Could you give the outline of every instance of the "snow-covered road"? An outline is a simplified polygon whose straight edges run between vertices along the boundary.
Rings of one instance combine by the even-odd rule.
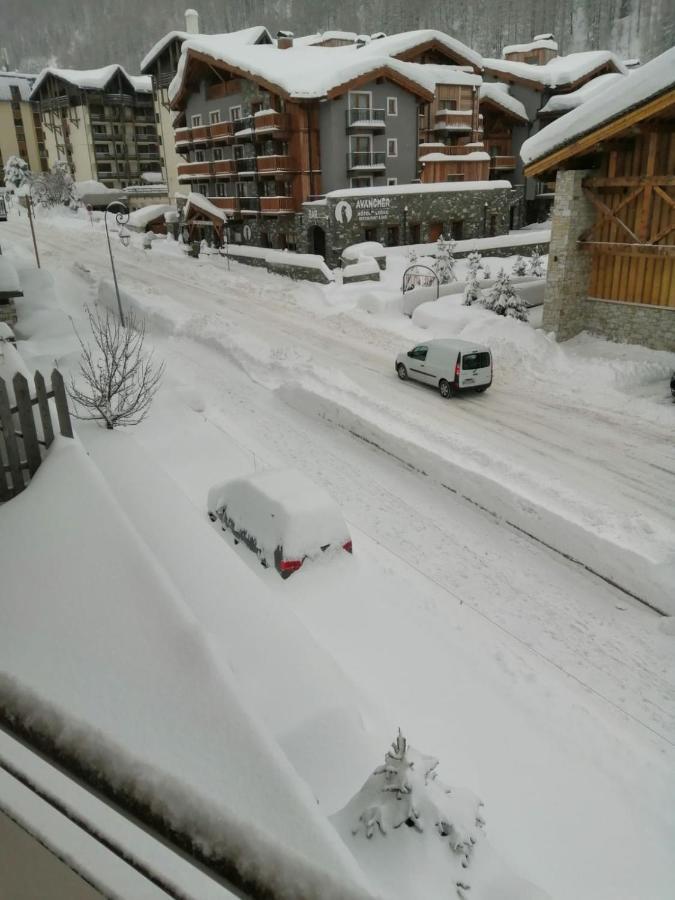
[[[339,585],[305,572],[285,586],[283,594],[349,675],[415,730],[420,749],[448,757],[499,811],[517,803],[517,791],[528,790],[528,816],[496,813],[493,832],[513,860],[559,899],[630,900],[640,895],[666,900],[672,865],[666,848],[675,823],[667,811],[656,813],[675,743],[675,666],[672,637],[660,632],[658,614],[490,514],[503,512],[504,498],[470,480],[476,464],[494,469],[496,492],[508,484],[526,506],[528,493],[587,526],[594,514],[596,530],[617,544],[630,539],[658,558],[672,551],[675,480],[671,425],[615,405],[617,394],[601,405],[595,388],[577,398],[542,366],[540,378],[498,365],[495,385],[486,395],[445,403],[432,391],[396,381],[392,363],[395,353],[424,333],[407,322],[373,320],[328,308],[319,289],[236,266],[228,274],[221,260],[189,262],[160,253],[116,250],[121,281],[149,316],[152,341],[169,366],[165,387],[137,439],[200,509],[210,484],[256,465],[295,464],[337,497],[367,559],[358,574],[371,582],[372,604],[360,611],[353,606],[365,596],[342,566]],[[72,229],[55,221],[39,235],[45,264],[67,269],[75,262],[81,283],[108,276],[108,258],[99,230]],[[641,803],[639,849],[617,860],[610,842],[624,840],[636,805]],[[443,674],[467,671],[473,654],[486,654],[461,689],[469,699],[458,703]],[[492,707],[493,722],[481,721],[480,709],[492,693],[509,697],[504,715]],[[453,750],[454,726],[481,736],[473,759],[463,739]],[[457,466],[459,456],[466,467],[467,490],[444,490]],[[26,248],[26,221],[13,218],[7,232]],[[385,452],[369,442],[375,429],[392,440]],[[546,765],[563,767],[570,754],[568,773],[546,778]],[[337,408],[347,398],[359,415],[348,418]],[[574,856],[574,866],[565,866],[557,840]],[[380,597],[377,592],[399,580],[405,588]],[[72,312],[81,305],[81,290],[73,289]],[[563,834],[577,812],[585,821]],[[501,730],[526,729],[524,741]],[[62,285],[77,284],[72,273],[63,272]],[[407,625],[412,643],[405,661]],[[423,475],[438,458],[443,466]],[[537,827],[524,835],[527,819]],[[558,811],[545,821],[547,807]]]

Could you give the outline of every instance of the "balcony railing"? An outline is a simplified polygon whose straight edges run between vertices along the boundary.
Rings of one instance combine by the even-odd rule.
[[[239,210],[239,198],[235,197],[223,197],[217,196],[208,198],[214,205],[228,213],[233,214]]]
[[[347,110],[347,124],[349,128],[355,127],[366,128],[385,128],[385,109],[359,108],[351,108]]]
[[[293,198],[286,196],[265,196],[260,198],[260,211],[264,214],[275,214],[294,213],[293,202]]]
[[[454,111],[444,110],[439,110],[436,114],[436,123],[433,130],[444,132],[448,131],[453,132],[470,132],[473,128],[473,112],[470,110],[458,110]]]
[[[260,175],[266,175],[283,172],[288,172],[290,168],[290,158],[286,155],[270,155],[268,156],[261,156],[257,157],[257,168]]]
[[[209,178],[212,174],[212,166],[211,162],[205,161],[200,162],[190,162],[181,164],[177,166],[179,180],[189,180],[201,178]]]
[[[192,141],[195,143],[205,143],[211,140],[210,126],[192,126]]]
[[[234,160],[237,173],[251,175],[255,175],[257,170],[257,160],[255,156],[239,158]]]
[[[490,170],[513,170],[516,166],[516,156],[498,155],[491,157],[490,163]]]
[[[384,152],[351,152],[347,154],[347,165],[349,170],[358,169],[384,169],[386,165]]]
[[[231,159],[226,160],[217,160],[213,162],[213,169],[215,177],[225,177],[235,175],[236,171],[235,161]]]
[[[187,127],[181,128],[175,130],[174,134],[174,138],[176,146],[180,144],[187,144],[192,143],[192,129]]]
[[[242,213],[257,213],[260,208],[260,197],[239,197],[238,200],[240,209]]]
[[[213,141],[226,141],[232,139],[234,135],[234,124],[231,122],[221,122],[219,123],[215,123],[210,126],[211,132],[211,137]]]
[[[289,118],[287,114],[273,111],[265,113],[241,118],[234,121],[234,139],[239,142],[248,142],[254,139],[257,135],[266,136],[277,132],[289,130]]]

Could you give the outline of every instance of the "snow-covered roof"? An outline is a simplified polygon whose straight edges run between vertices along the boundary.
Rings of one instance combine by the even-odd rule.
[[[224,211],[216,206],[209,200],[201,194],[196,192],[190,192],[184,210],[186,217],[193,208],[202,211],[212,217],[218,218],[225,222],[227,217]]]
[[[294,47],[301,46],[313,46],[329,40],[333,40],[348,41],[354,44],[359,36],[356,32],[352,32],[333,30],[322,32],[318,32],[314,34],[306,35],[294,38]]]
[[[441,31],[429,29],[404,32],[384,37],[370,42],[355,51],[361,54],[384,54],[395,56],[413,49],[418,46],[434,41],[447,49],[449,53],[459,56],[481,69],[483,62],[481,55],[460,41]]]
[[[619,117],[634,108],[661,94],[675,90],[675,46],[633,72],[618,85],[612,81],[596,92],[591,99],[550,124],[526,141],[521,148],[521,157],[526,165],[546,156],[554,150],[576,140],[582,136]]]
[[[4,296],[20,296],[22,293],[18,275],[14,265],[5,258],[0,255],[0,293]]]
[[[500,82],[483,82],[480,87],[480,99],[489,100],[502,108],[510,114],[524,121],[529,121],[526,109],[523,103],[509,94],[508,85]]]
[[[505,46],[502,51],[502,55],[504,58],[511,53],[525,53],[539,49],[550,49],[557,52],[558,48],[557,42],[550,36],[537,36],[530,42]]]
[[[104,90],[113,78],[119,73],[129,81],[135,91],[145,93],[152,93],[152,81],[150,77],[142,75],[135,76],[128,73],[121,65],[113,64],[98,69],[88,70],[62,69],[50,66],[42,70],[35,82],[31,96],[35,97],[43,82],[51,75],[68,83],[82,90]]]
[[[568,93],[553,95],[539,111],[539,115],[560,115],[578,107],[587,101],[599,91],[611,83],[626,77],[620,73],[604,73],[589,81],[576,90]]]
[[[319,98],[361,76],[385,67],[415,83],[423,94],[433,94],[436,82],[433,76],[425,72],[424,65],[413,72],[407,64],[384,54],[364,54],[351,47],[336,48],[328,54],[322,47],[299,47],[285,50],[267,46],[240,46],[219,36],[198,36],[184,42],[176,76],[171,83],[168,93],[173,101],[179,93],[183,82],[188,55],[191,50],[204,54],[249,75],[254,80],[259,79],[275,85],[289,96],[301,99]],[[385,38],[374,45],[381,46]]]
[[[184,31],[171,31],[162,37],[143,58],[140,65],[141,73],[145,71],[173,40],[183,41],[200,36]],[[249,45],[256,44],[266,38],[268,43],[272,40],[267,28],[263,26],[254,26],[247,28],[221,35],[217,37],[226,38],[243,45]]]
[[[21,100],[28,101],[30,97],[32,86],[37,76],[13,72],[0,72],[0,101],[7,101],[12,99],[11,88],[13,86],[18,87]]]
[[[481,161],[490,160],[490,155],[484,151],[473,151],[469,153],[461,155],[449,154],[441,152],[431,152],[419,157],[420,162],[444,162],[467,161]]]
[[[128,221],[128,225],[133,229],[138,229],[143,230],[153,221],[163,216],[167,213],[176,211],[174,206],[167,204],[153,204],[141,208],[130,213]]]
[[[83,181],[75,182],[73,186],[74,190],[76,196],[81,199],[86,196],[94,194],[107,195],[111,195],[111,199],[115,196],[119,196],[123,193],[119,190],[110,188],[101,182],[94,180]]]
[[[433,79],[436,85],[458,85],[479,86],[482,81],[481,76],[473,72],[468,72],[464,68],[451,65],[431,64],[426,64],[407,62],[405,65],[412,78],[423,76]]]
[[[511,182],[504,180],[482,181],[441,182],[386,186],[379,186],[359,188],[340,189],[326,193],[326,198],[334,199],[345,198],[355,198],[373,196],[391,196],[424,193],[440,193],[462,191],[487,191],[501,189],[512,189]],[[452,160],[452,155],[444,158]]]
[[[612,65],[616,71],[623,73],[627,71],[616,55],[609,51],[598,50],[574,53],[549,60],[544,66],[508,60],[489,58],[484,59],[485,70],[498,75],[511,76],[535,83],[547,88],[555,88],[576,82],[605,65]]]

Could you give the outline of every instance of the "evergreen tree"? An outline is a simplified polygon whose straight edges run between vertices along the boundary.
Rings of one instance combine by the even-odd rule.
[[[453,253],[455,245],[455,241],[451,238],[447,239],[442,235],[437,240],[436,259],[434,269],[439,280],[440,284],[447,284],[455,280],[455,262]]]
[[[479,284],[477,274],[470,274],[465,287],[463,305],[469,306],[483,303],[483,292]]]
[[[527,308],[520,294],[515,289],[509,279],[509,284],[511,292],[507,299],[506,316],[511,317],[524,322],[528,322]]]
[[[467,255],[467,269],[468,273],[467,282],[473,279],[477,281],[479,272],[484,271],[484,268],[481,255],[478,251],[473,251]]]
[[[485,307],[499,315],[513,317],[522,321],[527,321],[526,308],[522,299],[516,292],[510,277],[503,267],[499,272],[495,283],[486,296],[484,303]]]
[[[529,262],[528,273],[537,277],[543,277],[545,273],[544,272],[543,261],[541,255],[535,250],[533,250],[530,256]]]
[[[30,172],[28,164],[19,156],[13,155],[8,158],[4,166],[4,179],[7,184],[13,186],[16,190],[30,178]]]
[[[418,259],[418,255],[414,247],[415,246],[411,246],[408,252],[408,256],[409,266],[415,265]]]
[[[481,263],[483,271],[483,280],[487,280],[491,278],[491,271],[490,267],[486,264],[485,263]]]
[[[518,276],[524,276],[527,271],[527,264],[524,258],[519,254],[516,258],[512,268],[512,274]]]

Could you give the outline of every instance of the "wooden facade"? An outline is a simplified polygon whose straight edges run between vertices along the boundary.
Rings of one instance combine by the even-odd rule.
[[[584,196],[596,211],[595,222],[581,234],[579,247],[592,256],[588,293],[589,298],[675,309],[675,89],[650,101],[529,166],[525,174],[549,173],[560,167],[593,170],[583,183]]]

